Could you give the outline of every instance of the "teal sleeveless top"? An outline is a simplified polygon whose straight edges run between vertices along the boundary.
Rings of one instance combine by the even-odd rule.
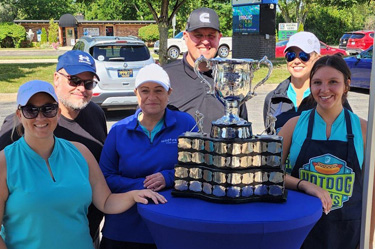
[[[55,137],[55,143],[52,154],[48,159],[54,179],[51,177],[44,159],[31,149],[23,137],[4,149],[7,166],[7,184],[9,191],[9,196],[5,206],[1,235],[9,249],[93,249],[93,244],[90,236],[87,217],[88,207],[92,200],[92,192],[89,180],[89,171],[87,163],[76,147],[69,141]]]
[[[341,112],[332,125],[331,130],[331,136],[327,139],[326,134],[326,123],[316,110],[312,109],[307,111],[302,112],[296,125],[293,133],[289,156],[290,162],[293,168],[295,164],[303,143],[305,141],[307,134],[307,130],[309,117],[312,110],[315,110],[314,129],[313,127],[312,139],[319,140],[329,140],[347,141],[346,120],[345,122],[344,108]],[[359,117],[355,114],[349,111],[354,137],[354,145],[359,163],[361,168],[364,160],[364,150],[362,133],[360,121]]]

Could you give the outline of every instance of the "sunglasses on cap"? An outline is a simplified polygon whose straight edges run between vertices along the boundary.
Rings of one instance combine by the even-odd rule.
[[[83,80],[80,78],[76,76],[72,75],[66,75],[60,72],[56,72],[63,76],[69,80],[69,85],[73,87],[76,87],[82,84],[83,83],[85,89],[88,90],[92,90],[96,85],[96,81],[92,80]]]
[[[22,112],[24,117],[27,119],[32,119],[36,118],[39,114],[41,112],[45,118],[52,118],[56,116],[58,112],[58,104],[49,103],[39,107],[36,107],[32,105],[19,106],[19,108]]]
[[[290,62],[297,58],[297,53],[293,51],[288,51],[285,55],[285,57],[288,63],[289,62]],[[303,51],[300,51],[298,55],[298,58],[304,62],[305,62],[309,61],[310,57],[310,54],[307,53]]]

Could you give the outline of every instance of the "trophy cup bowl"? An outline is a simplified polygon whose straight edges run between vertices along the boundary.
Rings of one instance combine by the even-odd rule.
[[[269,78],[273,68],[272,63],[268,60],[266,56],[259,61],[251,59],[227,59],[219,58],[207,59],[203,56],[200,56],[195,62],[194,70],[197,75],[209,88],[208,94],[211,94],[217,97],[225,106],[225,115],[219,119],[212,122],[211,136],[221,138],[247,138],[252,136],[251,123],[239,117],[239,107],[244,103],[255,95],[255,89],[264,83]],[[252,90],[252,80],[254,76],[254,72],[258,70],[261,64],[268,66],[268,73]],[[214,81],[214,87],[201,75],[198,68],[202,62],[205,62],[207,67],[213,71]]]

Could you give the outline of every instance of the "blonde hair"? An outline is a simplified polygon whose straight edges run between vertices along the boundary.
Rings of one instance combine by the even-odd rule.
[[[24,132],[24,128],[22,124],[22,123],[19,122],[17,115],[17,110],[13,118],[13,126],[11,134],[11,140],[12,142],[16,141],[14,139],[15,132],[19,137],[23,136]]]

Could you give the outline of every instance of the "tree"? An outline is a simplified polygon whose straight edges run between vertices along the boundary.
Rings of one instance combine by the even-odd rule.
[[[366,21],[370,19],[374,12],[375,3],[371,3],[371,8],[368,7],[367,3],[365,4],[359,4],[350,8],[340,9],[331,6],[329,7],[321,7],[318,9],[311,10],[311,11],[305,23],[305,29],[309,31],[314,33],[319,39],[326,43],[331,44],[338,44],[340,38],[344,32],[365,29]]]
[[[47,43],[47,33],[45,28],[43,26],[41,36],[41,44]]]
[[[279,8],[282,15],[286,23],[294,22],[298,24],[305,24],[305,22],[309,12],[317,10],[323,7],[334,7],[338,9],[343,9],[348,8],[362,4],[370,4],[371,0],[291,0],[279,0],[278,5],[279,3]]]
[[[0,23],[3,22],[12,22],[16,16],[16,12],[15,8],[11,5],[6,3],[0,3]]]
[[[57,41],[59,27],[57,23],[53,21],[55,20],[53,19],[51,19],[49,23],[48,34],[48,39],[49,43],[56,43]]]
[[[159,49],[159,58],[161,66],[167,62],[167,51],[168,29],[171,24],[173,16],[176,15],[177,11],[179,10],[186,0],[170,0],[175,4],[172,4],[171,11],[169,11],[170,5],[169,7],[170,1],[166,0],[162,0],[160,5],[157,3],[153,5],[150,0],[146,0],[146,3],[150,10],[158,26],[160,38]],[[158,7],[160,11],[159,10],[159,15],[156,10]]]
[[[18,48],[21,47],[22,42],[26,40],[26,32],[24,27],[23,26],[12,23],[0,23],[0,47],[14,47]]]
[[[150,42],[155,41],[159,39],[159,35],[158,26],[154,24],[150,24],[150,25],[145,26],[139,29],[138,32],[138,36],[142,39],[148,42]]]
[[[49,20],[50,18],[59,19],[62,14],[68,13],[72,13],[74,9],[72,5],[74,1],[68,0],[59,0],[58,2],[49,0],[1,0],[2,4],[6,4],[10,6],[11,9],[15,10],[16,16],[14,17],[18,19],[45,20]]]
[[[76,10],[84,14],[86,20],[140,20],[138,19],[144,20],[144,14],[148,15],[148,20],[152,20],[152,16],[150,12],[145,13],[139,9],[136,3],[141,1],[139,0],[98,0],[96,1],[86,0],[76,2]],[[147,5],[146,7],[145,3],[142,9],[148,10]]]

